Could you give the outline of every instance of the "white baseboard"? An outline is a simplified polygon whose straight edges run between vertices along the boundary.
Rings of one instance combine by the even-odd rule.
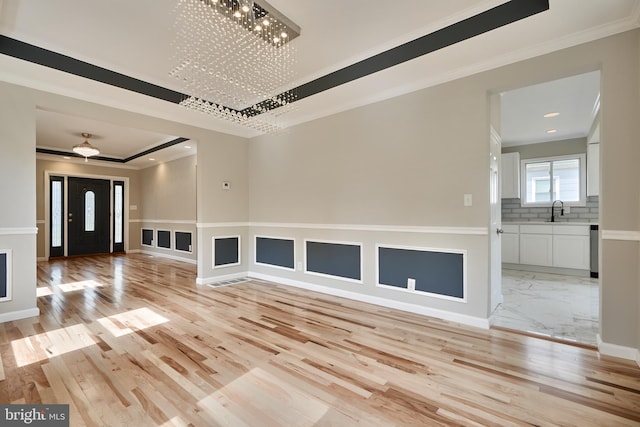
[[[198,277],[196,280],[196,285],[206,285],[219,282],[236,279],[243,278],[248,276],[248,272],[242,272],[238,273],[224,275],[202,278]]]
[[[0,313],[0,323],[2,323],[32,317],[36,317],[40,315],[39,309],[37,307],[29,309],[16,311],[5,313]]]
[[[130,250],[126,253],[137,253],[164,258],[185,262],[196,265],[197,264],[197,260],[177,256],[163,253],[144,250]]]
[[[249,272],[247,276],[255,278],[295,287],[301,288],[322,293],[354,300],[422,315],[441,319],[484,329],[489,329],[489,320],[448,311],[430,308],[422,306],[354,292],[309,283],[295,280],[286,279],[254,272]]]
[[[504,263],[503,262],[502,267],[506,269],[524,271],[545,273],[566,275],[582,277],[591,277],[591,271],[589,270],[574,269],[554,267],[540,266],[522,264]]]
[[[640,367],[640,350],[632,348],[604,342],[602,340],[600,334],[597,334],[597,344],[599,352],[604,355],[635,361],[636,361]]]

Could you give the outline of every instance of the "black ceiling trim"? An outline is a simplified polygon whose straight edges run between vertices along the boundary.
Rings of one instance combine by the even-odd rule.
[[[549,9],[549,0],[512,0],[446,27],[311,81],[278,95],[278,99],[302,99],[438,50],[542,12]],[[181,102],[187,95],[143,81],[14,39],[0,35],[0,53],[41,65],[160,99],[175,103]],[[239,112],[248,116],[256,116],[263,112],[277,108],[280,104],[266,99],[258,104],[258,108],[249,107]],[[234,112],[239,110],[225,107]]]
[[[539,13],[549,9],[549,0],[513,0],[444,28],[371,57],[306,83],[278,96],[283,99],[289,94],[294,94],[297,100],[305,98],[352,81],[441,49]],[[258,106],[268,109],[273,108],[273,102],[266,100]],[[241,112],[250,115],[255,110],[251,107]]]
[[[180,137],[151,148],[139,153],[123,159],[103,156],[92,156],[91,159],[119,163],[127,163],[130,161],[161,150],[181,143],[189,140],[188,138]],[[41,148],[36,148],[36,153],[49,154],[81,158],[85,157],[72,152]]]
[[[73,152],[41,148],[36,147],[36,153],[49,154],[61,156],[75,157],[84,159],[84,156],[79,155]],[[118,158],[109,157],[103,156],[90,156],[91,159],[111,162],[118,163],[125,163],[125,160]]]
[[[37,64],[117,87],[153,97],[159,99],[175,103],[181,102],[187,95],[119,73],[64,55],[8,37],[0,34],[0,53]]]
[[[124,159],[125,163],[138,158],[152,153],[181,143],[190,139],[186,138],[180,137],[173,140],[159,145]]]

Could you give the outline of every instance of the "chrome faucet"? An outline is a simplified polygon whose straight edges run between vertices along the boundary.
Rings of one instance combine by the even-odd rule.
[[[555,208],[556,203],[559,202],[561,207],[560,216],[563,216],[564,214],[564,205],[562,201],[560,200],[556,200],[552,203],[551,212],[551,222],[555,222],[555,218],[554,214]]]

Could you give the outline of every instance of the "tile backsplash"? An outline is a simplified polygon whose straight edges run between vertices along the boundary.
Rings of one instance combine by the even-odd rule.
[[[547,207],[521,207],[521,199],[502,199],[502,222],[511,222],[548,221],[551,216],[551,208]],[[585,207],[578,207],[572,206],[569,213],[567,213],[563,216],[559,216],[560,212],[560,208],[556,204],[556,222],[586,222],[597,223],[599,218],[599,196],[592,196],[587,198],[587,202]]]

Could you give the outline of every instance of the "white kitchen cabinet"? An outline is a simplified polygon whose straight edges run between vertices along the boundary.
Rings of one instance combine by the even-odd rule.
[[[552,252],[553,248],[553,236],[550,234],[521,234],[519,235],[520,255],[520,264],[543,266],[552,266],[553,262]]]
[[[502,226],[503,232],[501,239],[501,244],[502,262],[507,263],[516,264],[520,263],[520,258],[519,254],[520,250],[519,243],[519,229],[518,225],[510,225],[506,224]]]
[[[553,242],[553,266],[555,267],[585,270],[590,269],[590,239],[588,226],[556,226],[554,229]]]
[[[600,181],[599,174],[599,166],[600,150],[599,143],[593,143],[587,145],[587,196],[599,196],[599,185]]]
[[[590,270],[590,225],[575,224],[527,223],[525,224],[503,224],[502,245],[502,259],[504,263],[579,270]]]
[[[520,156],[518,152],[514,152],[512,153],[505,153],[501,155],[501,198],[520,198]]]

